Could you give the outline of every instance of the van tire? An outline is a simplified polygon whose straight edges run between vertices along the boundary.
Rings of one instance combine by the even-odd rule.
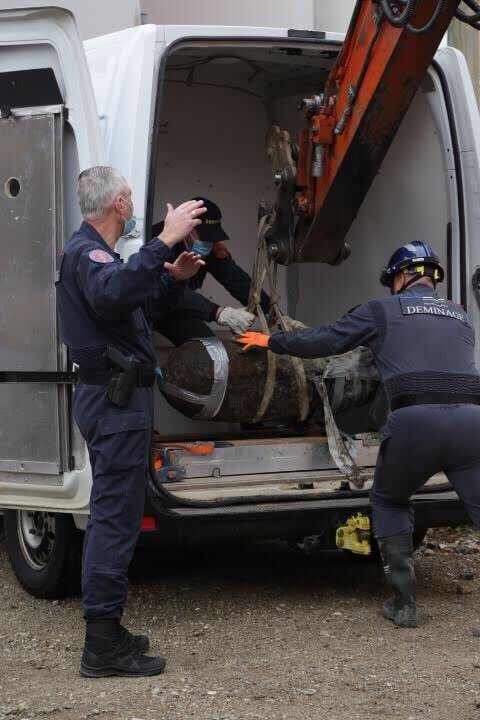
[[[77,594],[80,590],[81,564],[83,533],[76,528],[72,517],[67,514],[19,510],[7,510],[4,514],[4,527],[6,548],[14,573],[25,590],[32,595],[39,598],[57,599]]]

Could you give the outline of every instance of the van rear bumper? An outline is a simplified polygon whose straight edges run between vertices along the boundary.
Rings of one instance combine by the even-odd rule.
[[[321,536],[326,549],[335,547],[335,531],[348,517],[359,512],[370,513],[368,497],[327,500],[235,505],[209,508],[178,507],[161,510],[146,510],[156,518],[156,528],[142,533],[138,544],[144,546],[185,546],[251,539],[280,539],[298,542],[311,535]],[[455,526],[471,523],[463,505],[453,490],[414,496],[415,524],[418,532],[430,527]]]

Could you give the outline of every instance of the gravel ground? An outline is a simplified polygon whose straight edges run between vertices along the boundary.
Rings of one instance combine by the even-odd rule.
[[[480,720],[480,614],[478,603],[480,584],[480,541],[472,531],[430,531],[425,545],[417,552],[420,626],[415,630],[397,629],[380,615],[379,606],[387,591],[378,565],[353,556],[309,558],[279,543],[184,554],[145,553],[134,562],[129,604],[125,619],[129,628],[150,634],[153,649],[168,657],[167,671],[157,678],[88,680],[80,677],[78,668],[83,639],[83,624],[77,598],[54,602],[37,600],[24,593],[14,578],[0,538],[0,720],[47,718],[54,720],[81,720],[98,717],[102,720],[264,720],[341,720],[345,718],[421,720]]]

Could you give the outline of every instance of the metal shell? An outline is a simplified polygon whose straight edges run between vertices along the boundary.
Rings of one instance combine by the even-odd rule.
[[[164,383],[159,384],[161,391],[172,406],[187,416],[226,422],[248,424],[253,424],[264,393],[268,368],[267,352],[259,349],[243,352],[236,342],[210,339],[190,341],[172,351],[163,369]],[[337,358],[328,358],[304,361],[307,380],[307,387],[310,415],[320,406],[320,400],[313,382],[314,375],[325,372],[328,380],[329,393],[334,411],[344,410],[349,407],[366,403],[374,394],[378,386],[378,377],[370,351],[363,347]],[[291,359],[287,356],[277,355],[274,394],[261,422],[275,422],[283,425],[298,422],[300,415],[297,380]],[[205,412],[205,405],[209,403],[216,375],[216,393],[219,397],[218,381],[222,385],[223,401],[213,415]],[[210,348],[215,342],[223,346],[228,360],[219,374]]]

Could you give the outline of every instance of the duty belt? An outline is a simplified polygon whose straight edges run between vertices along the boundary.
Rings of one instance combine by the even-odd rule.
[[[422,371],[403,374],[388,378],[385,382],[385,389],[392,410],[413,405],[436,404],[480,404],[480,377],[476,375],[433,371]]]
[[[117,376],[121,371],[115,368],[111,369],[80,368],[78,374],[79,382],[92,385],[108,385],[111,378]],[[137,387],[152,387],[155,383],[156,375],[154,366],[146,365],[138,365],[135,370],[136,372],[136,381],[135,383]]]
[[[430,392],[424,392],[426,393],[406,394],[393,397],[390,402],[390,406],[392,411],[402,408],[415,405],[438,404],[473,404],[480,405],[480,396],[466,393]]]

